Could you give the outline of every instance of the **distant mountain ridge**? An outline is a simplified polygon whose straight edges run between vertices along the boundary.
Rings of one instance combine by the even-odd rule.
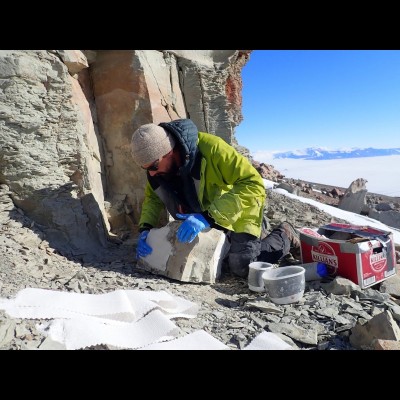
[[[329,150],[322,148],[307,148],[303,150],[298,150],[285,152],[275,153],[273,157],[275,159],[283,159],[287,158],[292,159],[315,160],[344,159],[353,158],[370,157],[400,155],[400,148],[384,149],[377,149],[369,147],[364,149],[356,148],[341,150]]]

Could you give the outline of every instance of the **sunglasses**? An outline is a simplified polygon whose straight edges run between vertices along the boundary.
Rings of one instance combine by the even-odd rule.
[[[157,171],[159,167],[159,165],[160,159],[157,160],[148,167],[147,168],[142,166],[141,168],[147,171]]]

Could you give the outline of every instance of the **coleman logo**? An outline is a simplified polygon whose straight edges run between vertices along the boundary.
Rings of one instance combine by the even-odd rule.
[[[370,257],[370,261],[371,269],[376,272],[379,272],[385,268],[386,268],[386,265],[387,259],[384,253],[382,252],[373,254],[371,249]]]
[[[313,246],[311,250],[311,254],[313,261],[325,263],[326,264],[337,268],[338,266],[338,259],[335,253],[333,248],[328,244],[324,242],[318,242],[318,246],[316,247]]]

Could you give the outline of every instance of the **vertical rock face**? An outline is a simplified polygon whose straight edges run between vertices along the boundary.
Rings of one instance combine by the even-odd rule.
[[[249,51],[226,50],[202,51],[175,50],[170,52],[177,56],[177,63],[181,74],[182,88],[188,115],[198,126],[199,130],[217,134],[230,144],[233,140],[234,128],[242,121],[241,104],[241,92],[242,86],[241,71],[249,56]]]
[[[1,51],[0,56],[0,130],[0,163],[1,167],[0,182],[9,185],[14,204],[23,210],[47,231],[49,241],[61,251],[71,255],[97,251],[97,247],[105,245],[105,231],[103,225],[108,223],[100,218],[104,209],[102,170],[99,142],[94,129],[93,120],[88,104],[78,82],[71,77],[66,66],[57,54],[44,51]],[[90,210],[85,209],[90,205]]]
[[[0,184],[9,185],[13,203],[43,227],[49,241],[64,254],[88,259],[104,256],[101,249],[108,249],[111,232],[134,231],[140,212],[146,175],[132,161],[129,145],[132,132],[143,123],[168,121],[179,118],[191,118],[201,130],[216,134],[230,143],[234,143],[234,129],[241,120],[241,70],[249,57],[249,51],[229,50],[222,51],[144,50],[102,51],[78,50],[28,51],[4,50],[0,52]]]

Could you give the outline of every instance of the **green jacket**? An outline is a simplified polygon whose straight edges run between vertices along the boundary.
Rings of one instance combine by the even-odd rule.
[[[260,237],[263,211],[266,192],[262,178],[247,158],[240,154],[222,139],[214,135],[198,131],[194,124],[189,120],[179,120],[172,123],[160,124],[177,138],[179,144],[186,144],[183,156],[190,160],[182,168],[182,174],[185,178],[184,185],[188,193],[194,193],[196,202],[191,201],[193,212],[205,212],[219,225],[229,230],[239,233],[245,232]],[[166,206],[169,212],[174,218],[177,211],[173,201],[164,186],[153,183],[149,174],[145,190],[145,197],[142,207],[139,228],[149,225],[153,227],[157,226],[161,210]],[[195,159],[198,159],[198,172],[194,175]],[[187,174],[183,173],[185,166]]]

